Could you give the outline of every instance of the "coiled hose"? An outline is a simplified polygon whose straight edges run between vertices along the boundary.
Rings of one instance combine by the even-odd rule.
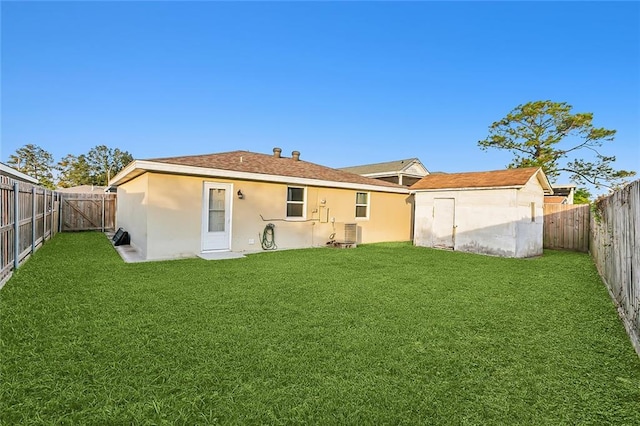
[[[261,243],[263,250],[276,250],[277,246],[275,242],[275,225],[272,223],[270,223],[265,226],[262,236]]]

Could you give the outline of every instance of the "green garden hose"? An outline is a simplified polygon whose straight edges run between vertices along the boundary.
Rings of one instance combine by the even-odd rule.
[[[275,242],[275,225],[272,223],[270,223],[265,226],[262,236],[261,243],[263,250],[276,250],[277,246]]]

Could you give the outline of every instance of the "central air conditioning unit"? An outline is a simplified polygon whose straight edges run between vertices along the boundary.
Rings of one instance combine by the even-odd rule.
[[[345,225],[344,234],[345,238],[344,239],[345,243],[354,244],[354,246],[357,242],[357,224],[355,223],[346,223]]]
[[[357,248],[357,223],[346,223],[344,230],[344,241],[333,241],[332,243],[333,247],[340,248]]]

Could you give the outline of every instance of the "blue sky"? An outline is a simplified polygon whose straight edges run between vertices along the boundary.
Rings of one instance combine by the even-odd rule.
[[[130,151],[136,159],[242,150],[269,153],[277,145],[287,154],[298,149],[304,160],[335,167],[419,157],[429,170],[450,172],[501,169],[510,161],[509,153],[480,151],[476,143],[487,136],[488,126],[522,102],[546,99],[569,102],[576,112],[594,112],[594,125],[618,130],[616,140],[605,147],[604,152],[618,157],[616,167],[640,171],[640,3],[524,3],[518,2],[324,3],[108,2],[1,2],[2,162],[24,144],[34,143],[51,152],[57,161],[68,153],[79,155],[100,144]]]

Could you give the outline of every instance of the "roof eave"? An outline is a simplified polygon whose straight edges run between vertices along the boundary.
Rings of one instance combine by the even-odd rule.
[[[22,180],[30,183],[37,184],[39,180],[35,178],[20,171],[2,163],[0,163],[0,169],[8,176],[13,179],[18,180]]]
[[[554,192],[553,188],[548,179],[542,168],[538,168],[537,172],[536,170],[536,175],[540,184],[542,187],[545,194],[553,194]]]

